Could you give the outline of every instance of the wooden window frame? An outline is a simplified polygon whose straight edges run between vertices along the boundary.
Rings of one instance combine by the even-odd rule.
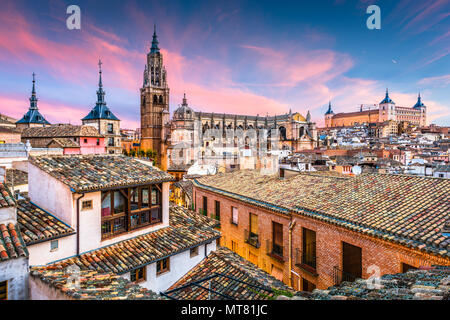
[[[162,259],[156,262],[156,272],[157,276],[168,272],[170,271],[170,257],[164,259]],[[166,268],[163,267],[163,262],[166,261]],[[159,267],[159,271],[158,269]]]
[[[130,274],[130,281],[134,283],[138,283],[145,282],[146,280],[146,266],[142,266],[144,267],[137,268],[131,271]],[[142,270],[143,270],[143,276],[141,277],[139,277],[139,271]],[[133,279],[133,273],[135,277],[134,281]]]
[[[108,190],[103,192],[101,198],[101,204],[109,194],[110,196],[110,216],[101,216],[101,222],[102,226],[101,235],[102,240],[113,238],[124,233],[133,231],[163,222],[162,205],[162,183],[160,184],[152,184],[141,186],[116,189]],[[118,192],[125,198],[125,203],[124,212],[115,213],[114,206],[114,192]],[[147,189],[149,193],[148,198],[149,203],[147,208],[142,206],[142,190]],[[138,204],[137,209],[132,210],[131,206],[132,198],[137,191],[138,197]],[[156,190],[156,204],[152,205],[152,190]],[[136,223],[132,224],[133,219],[137,219]],[[115,230],[113,229],[118,226],[123,226]],[[156,219],[154,216],[156,212]]]
[[[232,225],[237,226],[238,226],[239,222],[239,209],[237,207],[231,206],[231,217],[230,221]],[[236,209],[236,221],[234,221],[234,213],[233,215],[234,210],[232,209]]]
[[[84,200],[86,201],[82,201],[81,211],[83,211],[92,210],[93,208],[93,200]],[[86,204],[89,203],[91,204],[87,207],[85,207],[85,203]]]
[[[190,249],[190,258],[191,258],[195,257],[199,255],[199,246],[197,246],[195,247]]]
[[[59,242],[56,238],[56,240],[51,240],[50,243],[50,252],[54,252],[58,250],[59,248]],[[53,249],[53,244],[56,243],[56,247],[54,248]]]
[[[8,300],[8,280],[4,280],[6,281],[1,281],[0,284],[0,288],[2,287],[6,288],[4,290],[5,297],[4,298],[0,298],[0,301],[4,300]]]
[[[215,211],[214,215],[215,215],[214,217],[215,219],[220,221],[220,202],[221,201],[215,200],[214,205],[215,203]]]

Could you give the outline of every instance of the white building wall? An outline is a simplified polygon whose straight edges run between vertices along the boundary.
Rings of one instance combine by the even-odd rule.
[[[52,214],[70,226],[75,226],[74,215],[74,208],[73,204],[72,193],[69,187],[30,163],[29,162],[28,173],[28,179],[29,183],[28,190],[30,199],[33,203]]]
[[[140,282],[139,285],[142,286],[159,294],[161,292],[166,290],[181,278],[205,258],[211,252],[216,250],[216,242],[212,241],[210,244],[200,245],[198,251],[198,255],[191,258],[189,249],[179,253],[170,257],[170,269],[169,271],[159,275],[156,274],[157,266],[156,262],[150,264],[146,266],[146,282]],[[130,273],[127,273],[121,276],[130,281]],[[205,257],[205,245],[207,250]]]
[[[24,300],[28,299],[28,258],[22,257],[20,258],[7,260],[7,261],[0,262],[0,282],[7,281],[8,289],[8,300]]]
[[[76,255],[76,234],[73,235],[57,239],[58,243],[58,249],[54,251],[51,251],[51,240],[27,246],[29,253],[29,266],[39,266],[44,265]]]

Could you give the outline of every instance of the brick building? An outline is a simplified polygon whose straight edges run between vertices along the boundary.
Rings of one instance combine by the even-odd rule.
[[[378,174],[365,174],[355,177],[340,177],[318,174],[301,174],[288,178],[281,179],[277,176],[264,176],[254,171],[240,171],[197,179],[194,183],[195,208],[197,212],[206,212],[210,216],[219,216],[222,236],[221,244],[298,290],[310,291],[316,288],[323,289],[346,280],[352,281],[359,277],[367,278],[376,273],[380,275],[403,272],[413,268],[438,264],[450,265],[449,237],[442,232],[448,213],[450,182],[444,179]]]
[[[63,154],[105,154],[105,137],[99,133],[97,129],[91,126],[85,125],[51,125],[53,126],[27,128],[23,130],[21,139],[23,143],[30,142],[33,148],[59,148],[63,149]]]

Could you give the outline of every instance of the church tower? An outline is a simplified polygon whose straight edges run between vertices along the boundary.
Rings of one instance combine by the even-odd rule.
[[[157,164],[162,170],[167,170],[167,163],[166,144],[168,135],[170,131],[169,94],[169,90],[167,82],[167,73],[163,63],[163,57],[158,46],[159,43],[157,38],[155,25],[152,43],[150,51],[147,55],[147,60],[143,77],[143,86],[140,90],[141,102],[141,149],[146,150],[150,149],[157,152]]]

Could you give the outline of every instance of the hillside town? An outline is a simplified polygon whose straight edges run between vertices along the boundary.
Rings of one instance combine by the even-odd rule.
[[[105,97],[108,80],[101,74],[108,65],[99,61],[96,97],[89,112],[77,124],[51,123],[39,106],[39,77],[33,73],[28,107],[24,101],[23,117],[17,120],[2,112],[0,118],[0,300],[356,300],[450,300],[450,127],[429,123],[425,96],[418,93],[416,105],[397,106],[388,90],[380,93],[380,103],[334,114],[332,101],[323,109],[324,127],[317,126],[309,111],[304,115],[294,110],[303,110],[302,101],[284,113],[270,115],[203,112],[188,104],[189,91],[174,111],[169,108],[169,84],[171,79],[166,70],[155,27],[143,74],[142,87],[135,89],[140,95],[140,128],[123,128],[113,105],[107,105]]]

